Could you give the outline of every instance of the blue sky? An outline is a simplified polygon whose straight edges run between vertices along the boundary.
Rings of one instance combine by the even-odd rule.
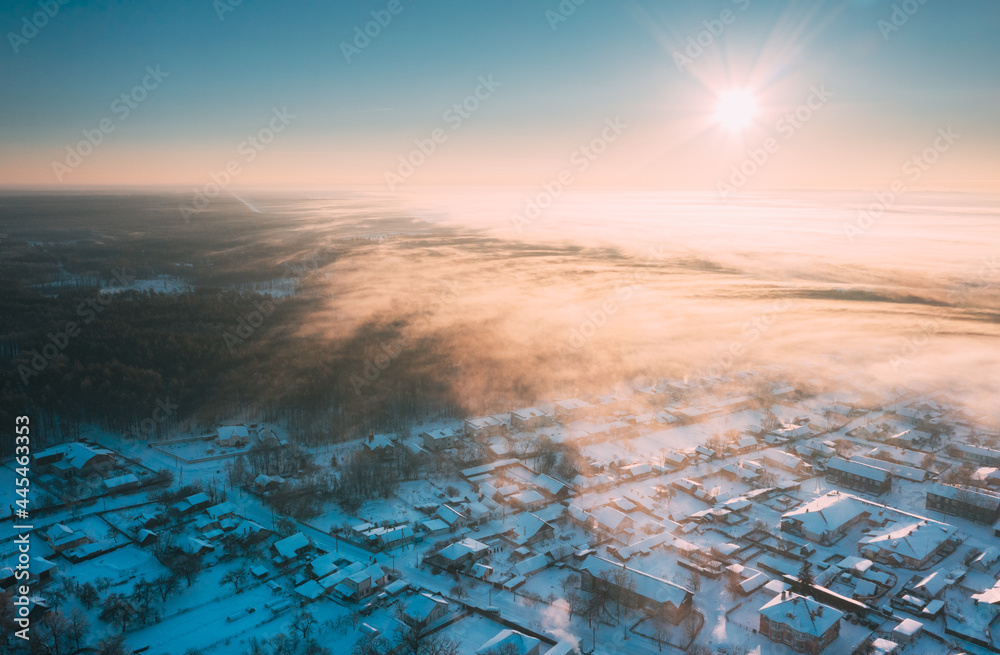
[[[62,179],[64,184],[194,184],[232,159],[243,139],[265,127],[275,108],[287,107],[296,117],[241,173],[242,184],[379,184],[419,139],[444,126],[449,137],[408,184],[532,184],[559,170],[576,147],[590,142],[608,117],[620,117],[630,128],[593,169],[587,183],[676,188],[711,188],[772,134],[779,116],[804,102],[815,85],[826,85],[833,97],[775,156],[753,183],[762,187],[879,187],[894,177],[908,157],[929,147],[937,129],[951,126],[963,137],[920,182],[930,188],[993,188],[999,178],[1000,4],[990,0],[910,2],[906,22],[890,33],[884,27],[900,2],[871,1],[821,2],[710,1],[561,3],[576,10],[557,23],[558,0],[483,2],[399,0],[400,11],[348,64],[341,46],[390,2],[243,2],[221,16],[210,0],[136,3],[69,1],[28,40],[11,39],[41,8],[38,2],[6,2],[0,12],[5,44],[0,49],[0,84],[4,90],[0,118],[0,184],[55,184],[53,166],[105,117],[116,128]],[[712,121],[718,96],[731,88],[750,89],[758,108],[753,125],[735,135]],[[445,126],[443,113],[475,91],[480,77],[492,75],[500,87],[455,131]],[[170,74],[123,121],[111,111],[112,102],[141,82],[148,65]],[[699,36],[709,45],[682,71],[673,57]],[[731,19],[718,36],[706,37],[708,27],[728,10]]]

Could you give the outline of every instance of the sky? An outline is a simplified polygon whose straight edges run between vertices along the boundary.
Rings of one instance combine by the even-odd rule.
[[[279,2],[216,0],[128,3],[114,0],[6,1],[0,8],[0,186],[195,185],[340,187],[368,185],[395,193],[441,185],[541,187],[565,185],[690,190],[842,189],[877,190],[904,184],[908,190],[995,191],[1000,187],[1000,3],[990,0],[829,1],[697,0],[598,2],[594,0]]]

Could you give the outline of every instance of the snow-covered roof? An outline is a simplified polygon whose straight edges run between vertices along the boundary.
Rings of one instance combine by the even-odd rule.
[[[862,548],[874,548],[903,557],[922,561],[933,553],[946,541],[955,535],[957,528],[948,524],[927,520],[922,520],[910,523],[894,523],[862,538],[858,545]]]
[[[220,440],[228,440],[235,437],[249,439],[249,433],[248,428],[244,425],[234,425],[232,426],[222,426],[217,429],[217,435]]]
[[[489,550],[489,546],[471,538],[465,538],[455,542],[444,548],[439,553],[440,556],[450,561],[455,561],[469,554],[477,554]]]
[[[526,655],[530,653],[540,645],[540,640],[510,629],[505,629],[484,644],[476,651],[476,655],[486,655],[493,651],[505,650],[503,652],[509,652],[513,655]]]
[[[601,528],[611,531],[617,531],[628,518],[625,514],[611,507],[604,506],[596,509],[590,515]]]
[[[611,561],[595,555],[589,555],[581,567],[595,577],[600,577],[602,573],[614,573],[618,571],[627,571],[630,575],[630,580],[634,585],[633,591],[644,598],[660,603],[668,603],[678,608],[693,592],[677,584],[637,569],[632,568]]]
[[[297,533],[274,543],[273,547],[279,555],[287,559],[296,557],[299,550],[309,547],[311,544],[308,538],[302,533]]]
[[[528,420],[532,418],[536,418],[546,416],[546,412],[536,407],[529,407],[512,411],[512,415],[522,420]]]
[[[826,466],[828,470],[838,471],[878,482],[883,482],[888,479],[889,473],[886,469],[855,461],[851,461],[845,460],[839,457],[834,457],[827,462]]]
[[[438,608],[447,608],[450,604],[445,600],[426,593],[421,593],[413,598],[405,607],[404,614],[407,618],[416,623],[423,623],[427,621],[432,613]]]
[[[591,403],[577,398],[573,398],[565,400],[559,401],[554,403],[557,408],[569,411],[580,409],[584,409],[592,407]]]
[[[864,513],[871,513],[872,508],[858,498],[848,494],[833,491],[784,514],[781,519],[793,519],[801,523],[805,531],[815,534],[822,534],[829,531],[834,531],[849,523]]]
[[[539,492],[533,489],[528,489],[513,496],[512,500],[524,505],[530,505],[544,501],[545,499]]]
[[[900,622],[892,631],[895,634],[903,635],[908,637],[912,637],[921,631],[923,627],[922,623],[916,620],[907,618]]]
[[[1000,506],[1000,495],[995,494],[984,490],[971,487],[959,487],[935,482],[930,486],[928,493],[978,506],[991,511],[996,511]]]
[[[914,585],[914,589],[926,592],[931,596],[935,596],[946,587],[949,585],[947,572],[942,569],[928,575]]]
[[[108,478],[103,481],[106,488],[111,489],[132,484],[138,484],[139,482],[137,476],[131,473],[129,473],[124,475]]]
[[[103,447],[77,442],[62,444],[43,450],[39,451],[34,454],[35,459],[46,459],[57,456],[59,464],[66,468],[80,469],[96,457],[106,458],[114,456],[114,452]]]
[[[475,429],[479,429],[503,425],[503,421],[494,416],[484,416],[480,417],[466,418],[465,421],[467,425],[472,427]]]
[[[556,495],[566,488],[566,484],[547,475],[541,474],[534,478],[534,484],[553,495]]]
[[[784,593],[777,596],[759,609],[760,613],[774,623],[785,625],[797,632],[817,637],[821,637],[835,624],[843,617],[843,613],[834,608],[818,602],[810,598],[793,593]]]

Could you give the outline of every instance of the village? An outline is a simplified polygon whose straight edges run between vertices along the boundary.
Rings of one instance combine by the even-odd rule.
[[[1000,438],[988,417],[969,415],[944,394],[914,391],[807,393],[771,375],[749,372],[698,384],[673,379],[609,396],[565,399],[486,416],[430,421],[408,434],[370,434],[361,440],[311,448],[292,443],[280,425],[233,422],[206,433],[147,443],[102,432],[34,452],[30,611],[36,639],[50,652],[143,652],[152,655],[382,653],[508,655],[679,653],[737,655],[753,653],[914,654],[1000,653]],[[4,613],[12,615],[17,549],[11,539],[0,543],[0,587],[6,592]]]

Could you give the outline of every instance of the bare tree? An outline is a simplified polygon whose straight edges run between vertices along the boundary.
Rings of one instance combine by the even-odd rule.
[[[176,576],[169,574],[164,574],[153,579],[150,583],[159,596],[162,602],[166,602],[167,598],[178,590],[180,585],[179,580]]]
[[[131,655],[132,651],[125,643],[125,636],[122,632],[118,634],[109,636],[99,641],[96,648],[98,655]]]
[[[686,616],[681,625],[684,635],[688,644],[696,639],[701,628],[700,622],[698,619],[698,615],[692,611]]]
[[[120,625],[121,631],[124,632],[136,611],[128,601],[124,595],[113,593],[105,598],[99,618],[106,622]]]
[[[90,628],[90,624],[85,612],[78,607],[73,607],[70,611],[67,619],[68,623],[67,637],[72,643],[75,652],[79,652],[82,649],[85,637],[89,634]]]
[[[249,577],[249,571],[246,566],[240,566],[242,567],[232,569],[220,578],[220,583],[224,585],[227,584],[232,584],[237,594],[241,592],[245,584]]]
[[[61,655],[69,650],[70,634],[70,621],[61,613],[57,611],[50,611],[44,615],[39,623],[41,635],[41,641],[47,645],[49,652],[53,655]]]
[[[317,624],[317,621],[311,613],[303,610],[297,613],[294,618],[292,624],[292,629],[301,635],[301,640],[306,641]]]

